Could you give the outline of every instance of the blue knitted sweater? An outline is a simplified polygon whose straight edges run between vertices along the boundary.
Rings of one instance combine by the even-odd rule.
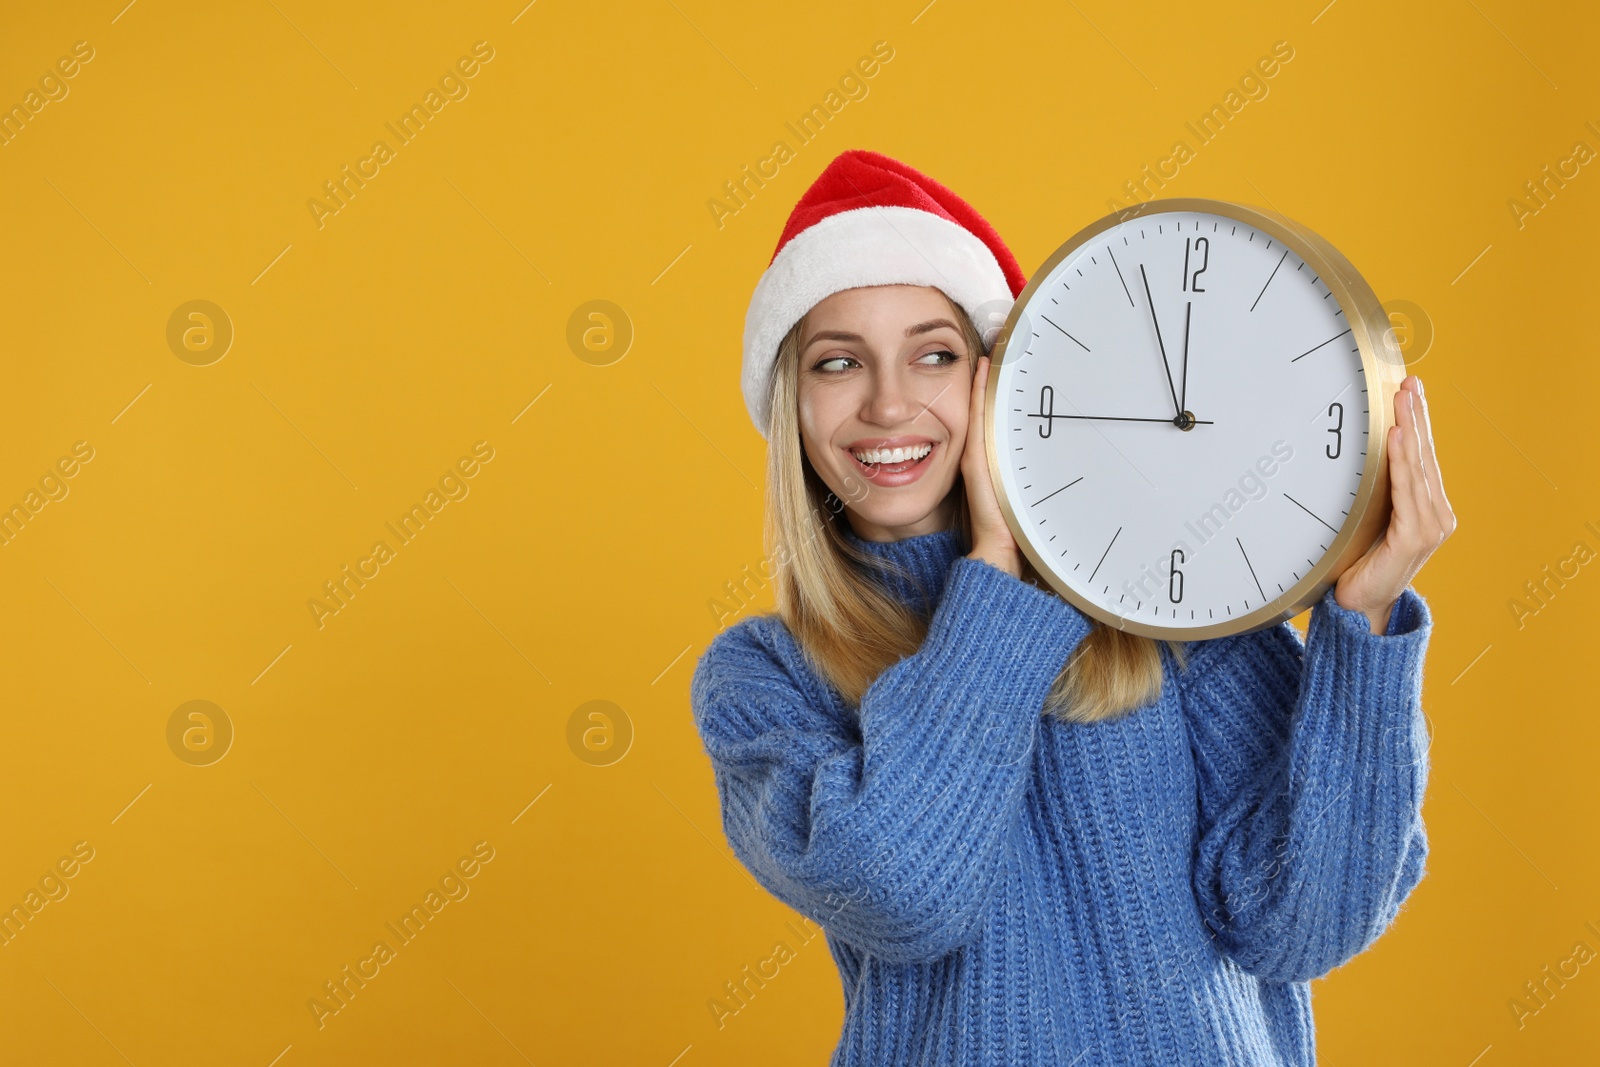
[[[832,1065],[1312,1065],[1316,1062],[1310,983],[1372,945],[1423,875],[1428,845],[1421,816],[1430,744],[1419,697],[1432,617],[1422,597],[1406,588],[1383,636],[1328,594],[1313,608],[1304,643],[1287,621],[1250,634],[1193,643],[1183,671],[1163,646],[1164,688],[1157,700],[1115,720],[1073,725],[1040,713],[1051,683],[1092,624],[1068,602],[964,554],[953,529],[879,544],[846,534],[857,547],[905,565],[919,585],[881,577],[904,601],[933,611],[923,646],[878,676],[854,711],[813,671],[780,617],[753,615],[719,634],[698,662],[691,683],[692,710],[719,789],[724,831],[736,856],[772,895],[822,925],[843,984],[844,1024]]]

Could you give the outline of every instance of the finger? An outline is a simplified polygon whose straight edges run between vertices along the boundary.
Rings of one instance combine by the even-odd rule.
[[[1406,390],[1402,388],[1395,395],[1396,423],[1388,432],[1389,471],[1393,512],[1390,527],[1398,535],[1409,535],[1415,526],[1417,510],[1416,501],[1415,470],[1408,454],[1411,437],[1407,431]]]
[[[977,450],[982,447],[982,437],[984,400],[988,367],[987,357],[981,357],[974,376],[969,405],[968,445],[967,451],[972,454],[967,458],[975,460]]]
[[[1421,387],[1420,379],[1417,379],[1417,405],[1420,428],[1419,437],[1422,455],[1422,468],[1430,488],[1430,495],[1441,530],[1447,533],[1454,527],[1454,517],[1442,483],[1442,476],[1431,431],[1431,419],[1426,398]]]
[[[1429,490],[1421,468],[1420,439],[1418,433],[1414,390],[1408,378],[1397,395],[1397,421],[1401,428],[1405,445],[1404,453],[1413,503],[1416,507],[1416,515],[1420,519],[1432,513],[1431,501],[1428,495]]]
[[[1440,530],[1436,503],[1423,466],[1423,445],[1417,393],[1417,379],[1413,376],[1406,379],[1403,399],[1404,409],[1403,433],[1406,443],[1405,465],[1410,476],[1411,496],[1413,507],[1408,524],[1404,529],[1407,551],[1420,558],[1434,549],[1440,540]]]
[[[971,438],[981,444],[984,433],[984,396],[989,386],[989,358],[985,357],[978,361],[978,374],[973,375],[973,411],[966,427]]]
[[[1429,551],[1438,543],[1440,528],[1437,499],[1427,477],[1424,460],[1423,430],[1420,412],[1421,405],[1417,390],[1417,379],[1413,376],[1408,379],[1407,398],[1407,436],[1410,447],[1408,463],[1413,472],[1414,496],[1417,509],[1415,533],[1420,540],[1417,546]]]

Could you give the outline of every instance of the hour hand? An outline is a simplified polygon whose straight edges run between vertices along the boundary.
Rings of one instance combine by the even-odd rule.
[[[1169,362],[1164,349],[1164,342],[1161,335],[1158,318],[1155,311],[1144,267],[1141,261],[1140,271],[1147,299],[1147,303],[1158,341],[1158,346],[1168,380],[1176,415],[1181,418],[1182,409],[1172,377]]]

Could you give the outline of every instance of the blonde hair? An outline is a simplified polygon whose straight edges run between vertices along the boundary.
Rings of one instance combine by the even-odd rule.
[[[845,537],[844,502],[824,484],[803,452],[798,411],[799,342],[804,316],[781,341],[775,369],[769,442],[765,537],[774,548],[776,609],[811,663],[853,708],[882,671],[922,647],[930,619],[902,603],[871,577],[874,566],[894,569],[894,564],[856,549]],[[1052,684],[1043,710],[1066,722],[1092,722],[1113,718],[1143,706],[1159,697],[1164,679],[1157,641],[1091,620],[1093,627]],[[988,348],[965,312],[945,295],[966,342],[972,370]],[[971,547],[971,522],[963,480],[958,476],[953,490],[957,498],[953,527],[962,546]],[[1057,596],[1023,555],[1022,579]],[[1181,668],[1186,660],[1183,643],[1165,642]]]

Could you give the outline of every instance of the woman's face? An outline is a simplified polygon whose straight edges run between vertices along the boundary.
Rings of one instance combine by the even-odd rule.
[[[949,303],[939,290],[910,284],[850,288],[826,297],[805,315],[799,340],[798,397],[800,430],[805,453],[821,479],[842,502],[855,534],[868,540],[888,541],[947,528],[954,519],[954,487],[966,438],[973,358]]]

